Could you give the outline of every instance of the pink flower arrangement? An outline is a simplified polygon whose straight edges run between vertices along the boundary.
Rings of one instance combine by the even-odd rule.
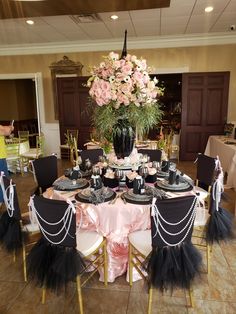
[[[156,86],[158,81],[155,77],[152,81],[148,73],[149,71],[145,59],[139,59],[135,56],[129,54],[120,60],[118,53],[111,52],[108,56],[104,57],[104,61],[97,66],[93,67],[91,71],[91,76],[87,82],[87,86],[90,88],[89,93],[92,99],[96,103],[92,117],[94,126],[98,135],[102,138],[110,138],[120,131],[121,126],[131,126],[133,130],[136,128],[140,134],[148,133],[149,129],[156,126],[162,117],[162,112],[159,107],[158,100],[158,96],[162,94],[162,90]]]
[[[161,94],[161,90],[156,85],[157,81],[155,77],[152,82],[149,75],[146,60],[144,59],[137,59],[137,57],[129,54],[123,59],[119,59],[119,54],[112,52],[106,57],[104,57],[104,61],[100,63],[98,67],[93,67],[91,72],[92,76],[88,80],[87,85],[90,89],[89,93],[91,97],[99,106],[110,105],[117,109],[122,105],[127,106],[133,104],[138,107],[152,105],[157,102],[157,96]]]

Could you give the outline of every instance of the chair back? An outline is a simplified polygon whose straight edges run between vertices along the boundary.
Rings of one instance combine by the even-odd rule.
[[[88,159],[94,164],[98,162],[99,160],[99,156],[103,156],[103,149],[93,149],[91,150],[83,150],[80,152],[82,161],[83,162],[87,159]]]
[[[161,161],[162,151],[158,149],[152,150],[154,149],[139,149],[138,152],[139,153],[148,155],[150,158],[151,163],[152,161],[156,161],[160,162]]]
[[[167,199],[158,199],[155,204],[152,208],[151,220],[152,246],[160,248],[168,246],[176,246],[180,244],[184,241],[190,241],[192,233],[195,216],[196,208],[196,204],[197,198],[193,195],[189,196]]]
[[[21,214],[18,199],[16,188],[16,186],[9,178],[4,175],[1,175],[0,180],[1,185],[0,183],[2,189],[5,206],[9,217],[11,218],[15,218],[16,220],[20,220],[21,218]]]
[[[77,141],[78,139],[78,129],[67,129],[66,131],[69,136],[71,133],[72,137],[76,138]]]
[[[30,201],[30,205],[32,212],[32,216],[35,217],[38,224],[43,237],[47,242],[54,245],[58,245],[66,247],[76,247],[76,217],[74,208],[70,204],[65,201],[54,200],[45,198],[42,196],[33,195]]]
[[[29,138],[29,131],[23,131],[19,130],[18,133],[19,140],[20,139],[24,139],[28,140]]]
[[[67,129],[66,132],[65,137],[65,141],[68,145],[70,148],[71,144],[75,143],[74,142],[74,138],[77,144],[78,140],[78,129]]]
[[[54,155],[50,155],[52,156],[48,156],[33,160],[32,163],[33,170],[38,186],[44,191],[51,186],[52,186],[53,182],[58,178],[58,176],[57,157]]]
[[[43,134],[41,132],[41,134],[36,136],[36,158],[40,157],[38,156],[43,156],[44,154],[44,149],[45,139]]]
[[[192,244],[191,239],[196,210],[196,196],[190,196],[168,199],[157,200],[152,206],[151,224],[152,242],[153,249],[148,258],[147,265],[147,269],[151,285],[163,291],[165,289],[172,289],[177,287],[182,288],[189,288],[194,278],[200,271],[202,258],[200,253],[194,245]]]
[[[0,181],[4,200],[6,208],[6,211],[1,215],[0,220],[0,242],[5,248],[9,252],[13,252],[20,248],[22,245],[21,222],[21,215],[17,196],[15,184],[5,176],[1,174]]]
[[[201,187],[205,188],[205,186],[208,187],[212,185],[214,181],[216,173],[216,158],[210,157],[203,154],[198,154],[197,165],[197,174],[196,178],[199,182],[201,186],[201,183],[203,186]]]
[[[6,158],[8,159],[19,158],[20,152],[20,142],[18,138],[14,138],[8,141],[6,141],[6,150],[7,156]]]

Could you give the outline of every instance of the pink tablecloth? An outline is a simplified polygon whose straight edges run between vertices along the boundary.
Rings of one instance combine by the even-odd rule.
[[[109,204],[109,202],[97,205],[81,203],[77,203],[77,223],[79,224],[81,217],[81,211],[82,213],[82,229],[94,230],[105,236],[107,240],[108,262],[108,282],[114,282],[115,278],[122,275],[127,271],[128,257],[128,234],[136,230],[144,230],[150,228],[150,205],[136,205],[127,203],[125,204],[119,197],[114,204]],[[73,197],[74,193],[67,193],[56,191],[50,188],[44,195],[44,196],[55,199],[65,199],[68,197]]]
[[[114,282],[115,278],[122,275],[127,271],[128,259],[128,234],[132,231],[150,229],[150,205],[138,205],[127,203],[125,204],[119,197],[113,205],[108,202],[97,205],[81,203],[77,202],[77,224],[79,224],[82,216],[82,224],[81,228],[88,230],[93,230],[98,232],[107,238],[108,263],[108,282]],[[66,193],[57,191],[50,188],[45,192],[44,196],[50,198],[62,200],[68,198],[72,198],[77,192],[75,191]],[[197,209],[197,215],[195,221],[195,225],[201,225],[205,223],[207,213],[203,206]],[[134,280],[140,279],[139,275],[135,272],[134,276]],[[174,193],[169,193],[171,197],[178,196]],[[177,193],[179,196],[186,195],[186,191],[185,193]],[[103,279],[103,275],[101,272],[101,280]]]

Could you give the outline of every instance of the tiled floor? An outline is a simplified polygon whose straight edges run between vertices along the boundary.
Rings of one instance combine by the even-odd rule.
[[[236,313],[236,240],[229,243],[218,245],[214,245],[211,257],[211,273],[207,275],[203,273],[196,281],[194,285],[195,308],[193,309],[186,307],[186,298],[183,291],[174,291],[173,295],[168,294],[163,296],[159,293],[154,295],[153,308],[152,313],[198,313],[215,313],[225,314]],[[23,271],[22,267],[21,256],[17,256],[17,260],[13,264],[13,258],[0,249],[0,314],[23,314],[72,313],[78,313],[77,298],[75,284],[71,283],[65,293],[59,296],[48,293],[46,297],[46,304],[41,306],[41,290],[35,287],[30,283],[23,282]],[[91,281],[82,291],[83,295],[85,313],[94,314],[126,314],[139,314],[146,313],[148,296],[146,288],[142,280],[134,283],[132,288],[130,288],[124,276],[116,279],[115,283],[109,283],[107,288],[96,278]],[[16,183],[22,210],[26,211],[30,193],[35,185],[31,174],[25,174],[24,178],[19,175],[13,176]],[[233,213],[235,204],[236,194],[233,190],[226,190],[227,199],[222,202],[224,207]],[[179,168],[191,176],[195,177],[195,165],[191,162],[181,162]],[[66,165],[64,162],[60,166],[61,172]]]

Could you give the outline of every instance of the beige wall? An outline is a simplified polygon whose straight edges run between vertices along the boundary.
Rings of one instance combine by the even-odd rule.
[[[228,121],[236,121],[236,57],[235,59],[236,44],[232,45],[209,46],[197,47],[175,48],[150,49],[134,50],[129,50],[129,53],[135,54],[139,57],[143,57],[147,59],[149,66],[155,68],[158,74],[158,68],[179,68],[188,67],[190,72],[223,71],[230,71],[230,83],[229,96],[228,117]],[[83,75],[89,75],[89,67],[96,65],[102,60],[102,56],[108,53],[106,52],[82,52],[80,53],[50,54],[40,55],[6,56],[0,56],[0,74],[8,73],[23,73],[42,72],[45,103],[46,122],[55,122],[54,118],[54,114],[51,79],[49,65],[53,62],[61,60],[64,54],[74,61],[80,61],[84,66],[83,71]]]

